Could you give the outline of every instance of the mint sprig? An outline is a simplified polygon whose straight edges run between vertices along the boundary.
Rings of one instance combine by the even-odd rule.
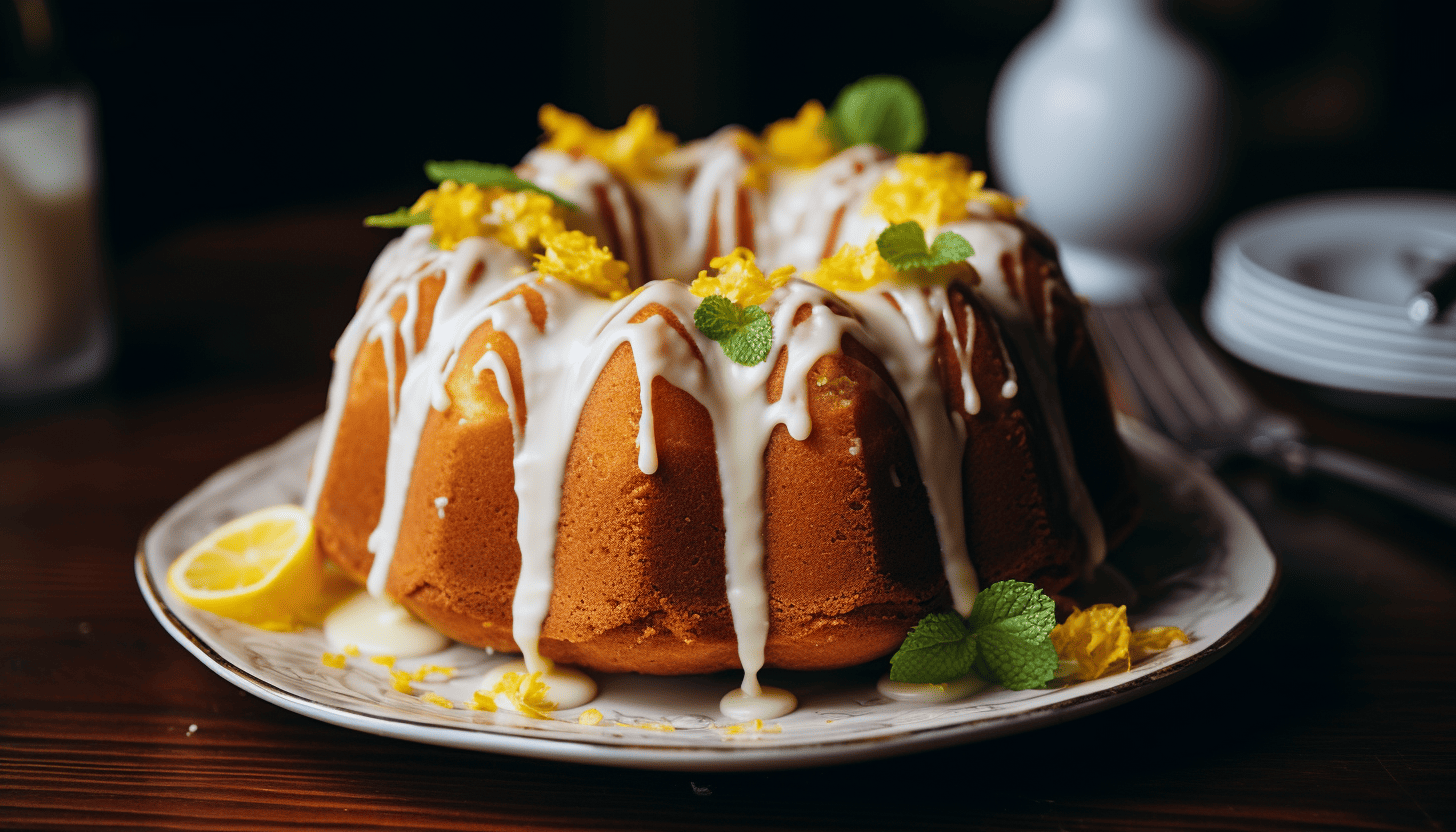
[[[513,191],[526,190],[546,195],[562,206],[573,211],[580,210],[578,206],[557,194],[519,177],[510,166],[465,160],[450,161],[428,161],[425,165],[425,171],[428,178],[437,184],[446,180],[452,180],[463,184],[468,183],[483,187],[501,187]]]
[[[773,342],[772,319],[759,305],[741,307],[722,295],[711,295],[703,299],[694,313],[694,325],[707,337],[719,343],[727,356],[735,362],[747,366],[756,365],[766,359]]]
[[[366,226],[386,228],[398,228],[431,223],[431,213],[427,210],[411,213],[409,208],[402,207],[391,213],[367,216],[364,221]]]
[[[918,93],[910,82],[899,76],[869,76],[848,86],[841,91],[829,111],[824,130],[839,148],[860,144],[874,144],[891,153],[915,152],[922,145],[926,132],[926,120],[924,106]]]
[[[977,595],[971,613],[964,619],[954,613],[941,612],[927,615],[909,634],[891,660],[890,680],[914,683],[938,683],[951,681],[971,673],[1012,690],[1040,688],[1052,679],[1059,660],[1048,636],[1055,623],[1055,603],[1031,583],[1004,581],[989,586]]]
[[[898,271],[921,269],[927,270],[957,262],[962,262],[974,255],[974,249],[965,238],[954,232],[941,232],[927,248],[924,229],[916,220],[890,225],[877,237],[877,246],[880,256]]]

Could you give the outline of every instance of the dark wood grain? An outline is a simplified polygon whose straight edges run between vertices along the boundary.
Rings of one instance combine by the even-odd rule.
[[[1280,598],[1266,623],[1229,656],[1191,678],[1111,711],[1022,735],[893,760],[781,773],[695,774],[606,769],[430,747],[349,731],[294,715],[231,687],[174,643],[146,609],[131,574],[137,537],[156,516],[215,469],[284,435],[323,408],[323,378],[313,372],[243,374],[202,386],[182,376],[161,387],[128,387],[0,420],[0,825],[8,828],[329,829],[961,829],[1446,829],[1456,819],[1456,533],[1416,514],[1331,484],[1290,486],[1254,468],[1229,472],[1281,556],[1285,574]],[[329,269],[298,259],[297,217],[184,238],[149,254],[136,269],[174,282],[242,245],[266,252],[259,266],[293,263],[291,274]],[[1398,460],[1421,460],[1428,474],[1454,478],[1438,461],[1456,458],[1456,440],[1429,427],[1412,432],[1333,415],[1325,421],[1346,432],[1368,423],[1364,450]],[[366,263],[380,239],[360,237],[338,256]],[[269,359],[325,337],[308,331],[264,353]],[[269,329],[304,327],[319,310],[305,305]],[[354,287],[327,285],[310,290],[320,300],[349,296]],[[315,229],[352,224],[351,214],[311,217]]]

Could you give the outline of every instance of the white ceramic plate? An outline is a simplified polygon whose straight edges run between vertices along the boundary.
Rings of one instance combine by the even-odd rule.
[[[1215,254],[1212,285],[1205,306],[1205,318],[1212,337],[1233,354],[1268,371],[1318,385],[1363,393],[1456,401],[1456,322],[1416,327],[1406,316],[1405,304],[1439,264],[1456,259],[1456,195],[1413,192],[1358,192],[1322,195],[1279,203],[1250,213],[1232,222],[1220,235]]]
[[[393,690],[384,668],[356,657],[342,670],[321,665],[321,654],[329,649],[320,630],[273,634],[196,610],[178,599],[165,584],[165,569],[185,548],[228,519],[262,506],[299,501],[318,426],[314,422],[284,440],[219,472],[165,513],[143,537],[136,563],[137,579],[152,611],[174,638],[216,673],[246,691],[298,713],[349,728],[424,743],[541,758],[639,768],[706,770],[774,769],[851,762],[988,739],[1062,721],[1129,701],[1200,668],[1241,641],[1269,608],[1278,574],[1277,563],[1250,517],[1203,466],[1139,425],[1126,423],[1123,431],[1148,480],[1147,520],[1116,557],[1129,575],[1143,575],[1145,604],[1132,615],[1134,626],[1175,625],[1189,633],[1193,643],[1170,649],[1127,672],[1087,683],[1040,691],[1009,692],[998,688],[952,704],[920,705],[887,700],[875,691],[883,665],[821,673],[765,672],[764,682],[793,690],[801,707],[762,731],[738,730],[716,710],[719,697],[738,683],[738,674],[673,678],[596,674],[602,692],[591,704],[538,721],[507,713],[444,709]],[[460,669],[451,681],[417,683],[417,691],[433,690],[457,703],[468,700],[483,671],[503,659],[457,644],[442,653],[400,664],[406,670],[426,662]],[[581,726],[575,719],[588,706],[607,716],[599,726]]]

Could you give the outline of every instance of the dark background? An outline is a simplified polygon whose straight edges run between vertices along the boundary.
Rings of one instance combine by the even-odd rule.
[[[1047,0],[976,0],[826,5],[747,0],[699,4],[672,2],[203,4],[53,0],[50,7],[62,52],[44,59],[15,49],[16,10],[0,3],[6,48],[0,74],[10,95],[41,78],[63,76],[94,89],[100,112],[105,183],[104,205],[119,346],[112,388],[125,392],[245,376],[322,374],[368,264],[357,256],[358,235],[390,236],[319,219],[318,211],[356,205],[360,214],[392,210],[426,187],[419,163],[432,157],[514,162],[535,142],[537,107],[548,101],[613,127],[638,103],[655,103],[666,128],[689,140],[732,122],[758,129],[814,97],[828,103],[843,85],[873,72],[904,74],[924,93],[931,122],[926,149],[962,151],[984,168],[986,107],[997,71],[1011,50],[1051,12]],[[1279,197],[1338,187],[1456,188],[1456,70],[1451,59],[1456,3],[1364,0],[1171,0],[1168,11],[1223,64],[1239,102],[1238,156],[1225,192],[1183,248],[1188,277],[1197,285],[1216,226],[1241,210]],[[287,258],[247,247],[180,266],[189,243],[222,222],[271,219],[295,215],[298,233]],[[197,308],[186,285],[200,274],[238,285],[227,307]],[[301,303],[319,309],[309,333],[269,330],[277,305]],[[308,269],[273,270],[274,262],[297,263],[300,249],[311,251]]]

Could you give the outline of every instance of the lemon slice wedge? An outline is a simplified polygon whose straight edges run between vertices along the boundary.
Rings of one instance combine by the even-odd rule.
[[[291,630],[310,619],[324,588],[324,568],[316,549],[312,520],[299,506],[280,505],[253,512],[227,523],[184,552],[168,570],[168,584],[175,592],[191,606],[268,630]]]

